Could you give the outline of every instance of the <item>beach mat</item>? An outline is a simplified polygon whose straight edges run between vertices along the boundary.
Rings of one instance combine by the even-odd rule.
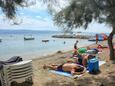
[[[74,75],[74,76],[69,73],[60,71],[50,70],[51,73],[53,73],[64,76],[72,78],[78,78],[82,76],[84,74],[78,75]],[[99,61],[99,66],[100,66],[106,63],[105,61]],[[87,72],[88,72],[88,71],[87,70]]]
[[[106,63],[105,61],[99,61],[99,66],[100,66]]]
[[[74,75],[74,76],[69,73],[65,72],[58,71],[52,70],[49,71],[52,73],[53,73],[64,76],[72,78],[77,78],[82,76],[84,74],[78,75]]]

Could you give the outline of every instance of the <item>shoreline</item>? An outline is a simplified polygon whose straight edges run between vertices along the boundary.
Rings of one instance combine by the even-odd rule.
[[[80,83],[80,84],[85,84],[83,85],[81,86],[85,86],[86,83],[87,84],[87,79],[91,79],[93,77],[92,81],[93,79],[95,83],[92,83],[94,84],[90,86],[98,86],[100,85],[96,85],[96,83],[98,80],[98,83],[100,79],[104,77],[104,78],[109,76],[107,75],[111,75],[107,73],[115,71],[115,68],[113,68],[115,65],[115,64],[112,64],[108,57],[109,57],[109,54],[108,49],[103,49],[102,53],[100,54],[99,55],[100,58],[98,59],[105,60],[107,64],[105,64],[100,67],[101,73],[97,75],[93,75],[86,73],[82,76],[84,77],[80,77],[77,82],[74,80],[70,78],[54,74],[48,72],[48,70],[44,70],[43,67],[44,64],[53,64],[51,63],[57,64],[64,63],[62,62],[66,61],[66,59],[67,55],[71,55],[69,54],[73,51],[72,50],[65,52],[59,53],[55,53],[51,55],[48,55],[43,57],[43,56],[38,58],[32,59],[33,69],[33,75],[34,73],[33,79],[34,83],[33,86],[56,86],[54,85],[59,86],[65,86],[64,83],[65,84],[69,84],[69,85],[65,85],[67,86],[77,86],[76,84]],[[99,44],[107,45],[107,41],[102,41],[104,42],[99,42]],[[98,46],[95,44],[90,44],[92,45],[88,45],[92,48]],[[85,79],[86,79],[86,81],[83,83],[82,83]],[[115,44],[115,39],[114,42]],[[88,46],[83,46],[86,47]],[[111,86],[113,85],[108,85]],[[81,81],[82,79],[83,81]],[[96,79],[97,81],[95,81]],[[100,83],[101,85],[101,82]],[[59,85],[56,85],[57,84]]]
[[[52,56],[59,54],[59,53],[57,52],[62,52],[60,54],[64,54],[69,53],[73,51],[73,49],[72,51],[73,47],[69,47],[69,48],[66,49],[68,50],[61,49],[63,50],[58,49],[60,50],[51,51],[53,52],[48,52],[44,54],[36,54],[32,55],[34,54],[26,55],[25,54],[25,58],[29,56],[31,56],[30,60],[31,59],[34,60],[35,59],[36,60],[49,57]],[[80,46],[79,44],[80,47],[78,48],[90,46],[88,45],[94,45],[96,43],[89,43],[91,44],[87,44],[87,45],[88,46],[83,45]],[[27,60],[29,59],[24,59]],[[22,57],[23,57],[23,56],[22,55]]]
[[[47,53],[48,54],[41,56],[43,55],[35,55],[39,58],[34,58],[31,60],[37,60],[42,59],[49,58],[56,55],[61,54],[63,55],[64,54],[70,53],[74,50],[71,49],[69,50],[65,50],[67,51],[62,50],[64,51],[60,50],[56,51],[57,52]],[[96,45],[97,44],[93,43],[91,44],[90,44],[86,46],[85,45],[78,48],[80,48],[90,46],[91,46],[91,47]],[[101,43],[100,41],[99,43]],[[58,52],[59,52],[59,53],[58,54]]]

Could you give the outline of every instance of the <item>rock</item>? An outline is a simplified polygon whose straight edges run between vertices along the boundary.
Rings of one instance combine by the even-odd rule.
[[[61,51],[57,51],[57,53],[64,53]]]

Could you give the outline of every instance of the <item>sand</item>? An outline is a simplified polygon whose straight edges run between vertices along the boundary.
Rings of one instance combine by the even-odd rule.
[[[109,58],[109,49],[105,49],[107,48],[103,49],[102,48],[102,53],[99,54],[99,59],[102,60],[106,61],[106,63],[100,67],[100,73],[95,75],[94,74],[90,74],[86,72],[83,76],[78,78],[74,79],[67,77],[58,75],[48,72],[48,70],[44,70],[43,67],[44,64],[53,64],[51,63],[59,64],[63,63],[67,59],[66,57],[70,55],[72,51],[64,52],[60,52],[50,55],[36,59],[33,59],[33,82],[34,82],[33,86],[115,86],[115,70],[114,66],[115,68],[115,63],[112,62],[114,61],[110,61]],[[99,44],[107,45],[107,41],[102,41],[104,42],[99,42]],[[88,46],[95,48],[93,47],[97,47],[97,45],[95,44],[91,45]],[[115,43],[115,40],[113,40],[113,43]]]

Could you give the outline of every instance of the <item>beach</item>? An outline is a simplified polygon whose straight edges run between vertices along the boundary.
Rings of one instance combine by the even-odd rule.
[[[100,73],[96,75],[88,74],[90,73],[85,72],[81,77],[73,79],[73,78],[62,76],[49,72],[49,70],[44,70],[43,67],[44,64],[61,64],[67,61],[67,57],[70,57],[72,54],[73,50],[73,46],[76,41],[77,40],[79,41],[78,45],[79,49],[81,47],[85,47],[90,46],[90,48],[95,48],[98,46],[94,43],[96,42],[90,42],[86,39],[78,39],[69,38],[71,39],[61,38],[62,39],[55,38],[51,38],[51,35],[55,33],[53,32],[48,33],[50,32],[49,31],[43,32],[36,31],[32,32],[33,31],[28,31],[27,33],[24,31],[13,31],[8,34],[9,31],[8,31],[5,33],[2,32],[0,35],[2,39],[2,41],[0,45],[0,59],[3,60],[9,59],[10,57],[15,56],[20,56],[24,59],[22,60],[27,60],[32,59],[33,73],[33,85],[31,86],[114,86],[115,84],[114,80],[115,78],[115,67],[114,69],[115,64],[112,63],[109,59],[109,50],[108,48],[102,49],[102,53],[99,53],[99,59],[106,62],[106,63],[101,66],[100,69]],[[28,41],[24,41],[24,39],[23,39],[25,35],[24,34],[28,35],[29,33],[33,33],[33,35],[35,38],[35,40]],[[50,41],[46,43],[42,43],[42,39],[47,39]],[[107,45],[107,41],[102,41],[104,42],[99,42],[99,44],[106,45]],[[114,37],[113,43],[115,44],[115,39]],[[23,85],[26,86],[30,86],[28,85]],[[47,32],[48,34],[46,34]],[[82,34],[84,34],[83,32]]]
[[[47,70],[44,70],[43,67],[44,64],[50,64],[54,63],[56,64],[60,64],[66,61],[66,57],[72,52],[72,50],[65,52],[60,52],[50,55],[45,56],[40,58],[34,59],[33,60],[33,82],[34,82],[33,86],[115,86],[115,81],[114,83],[115,77],[115,67],[114,69],[115,63],[113,63],[113,62],[109,60],[109,49],[105,48],[106,49],[102,49],[102,53],[99,53],[99,59],[105,61],[106,63],[101,66],[100,69],[100,73],[95,75],[87,73],[86,71],[81,77],[77,78],[74,79],[58,75],[51,73]],[[107,41],[102,41],[104,42],[99,42],[99,44],[106,45],[107,45]],[[88,45],[92,48],[94,48],[98,46],[95,44],[91,44],[93,45]],[[114,37],[113,43],[115,43],[115,39]],[[84,47],[86,47],[85,45]]]

